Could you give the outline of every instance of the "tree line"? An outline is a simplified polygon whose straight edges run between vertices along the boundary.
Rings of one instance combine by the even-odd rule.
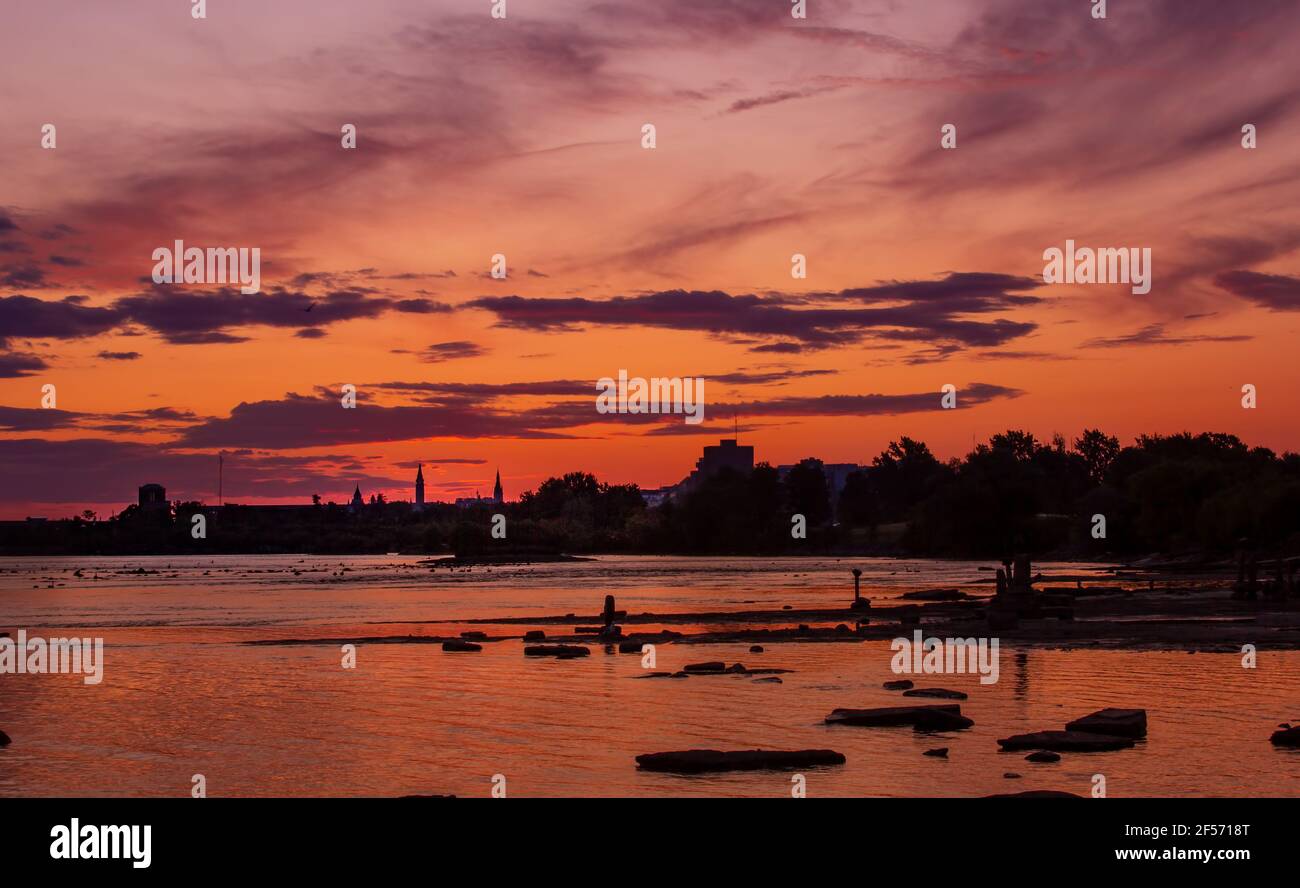
[[[724,469],[655,507],[648,507],[637,485],[604,483],[585,471],[548,479],[513,503],[462,507],[435,503],[416,513],[409,504],[374,498],[357,513],[314,496],[312,505],[285,512],[226,506],[204,540],[191,539],[189,518],[204,506],[180,502],[160,515],[130,507],[111,521],[89,520],[91,515],[26,527],[13,522],[0,530],[0,552],[94,553],[113,554],[256,552],[456,554],[467,559],[613,552],[655,554],[867,554],[945,557],[1001,557],[1015,551],[1062,557],[1107,557],[1157,553],[1228,553],[1242,540],[1278,554],[1300,553],[1300,456],[1247,445],[1234,435],[1215,433],[1140,436],[1129,446],[1097,429],[1086,430],[1069,445],[1060,435],[1043,442],[1023,430],[1000,432],[959,459],[939,460],[924,442],[901,436],[846,479],[837,496],[820,461],[806,458],[783,474],[765,462],[746,473]]]

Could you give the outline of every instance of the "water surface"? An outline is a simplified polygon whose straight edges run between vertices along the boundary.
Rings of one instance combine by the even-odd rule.
[[[0,559],[0,630],[45,635],[94,635],[106,639],[104,681],[93,687],[70,675],[0,675],[0,726],[14,741],[0,752],[0,795],[187,795],[193,774],[205,775],[209,796],[489,794],[494,775],[505,775],[508,795],[674,795],[789,796],[791,775],[777,771],[688,778],[638,772],[633,759],[638,753],[689,748],[834,748],[848,757],[846,766],[805,771],[809,796],[977,795],[1033,789],[1062,789],[1087,795],[1095,774],[1104,774],[1108,796],[1300,795],[1300,751],[1273,749],[1267,738],[1278,722],[1300,718],[1296,687],[1300,652],[1261,652],[1256,670],[1242,669],[1240,655],[1156,651],[1019,649],[1002,645],[999,683],[983,686],[976,675],[921,677],[918,682],[966,691],[974,729],[950,734],[824,726],[831,709],[909,703],[880,685],[891,678],[889,642],[768,643],[763,654],[749,654],[749,644],[658,645],[659,671],[710,659],[795,669],[777,685],[742,676],[642,679],[641,657],[594,647],[592,657],[567,661],[526,659],[518,640],[489,644],[479,654],[449,654],[432,644],[362,644],[355,669],[343,669],[339,643],[253,647],[246,640],[456,633],[468,628],[518,635],[528,626],[499,627],[426,621],[598,612],[606,592],[632,613],[842,606],[852,595],[849,567],[863,568],[863,592],[882,602],[911,589],[953,586],[987,592],[985,563],[857,559],[699,559],[606,557],[589,562],[468,570],[431,570],[410,556]],[[1038,765],[997,749],[997,737],[1052,727],[1103,706],[1146,707],[1150,736],[1135,749],[1101,754],[1066,754],[1060,764]],[[1049,575],[1108,575],[1093,565],[1044,564]],[[947,761],[921,755],[939,745],[951,748]]]

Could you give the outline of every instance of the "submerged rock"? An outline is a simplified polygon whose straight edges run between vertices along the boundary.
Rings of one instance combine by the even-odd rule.
[[[923,755],[928,756],[946,758],[948,757],[949,747],[941,747],[943,748],[938,748],[926,750]]]
[[[475,630],[473,631],[466,631],[459,634],[462,639],[474,641],[483,640],[487,640],[487,632]]]
[[[1043,750],[1031,753],[1025,757],[1026,761],[1037,763],[1053,763],[1061,761],[1061,757],[1059,753]]]
[[[754,683],[783,683],[783,680],[777,676],[768,676],[754,679]]]
[[[1066,798],[1080,799],[1085,798],[1076,794],[1063,791],[1043,790],[1032,790],[1023,792],[1015,793],[995,794],[983,797],[986,798]]]
[[[875,727],[888,726],[912,726],[921,730],[940,730],[959,729],[973,725],[973,721],[961,715],[960,706],[955,704],[937,704],[918,706],[888,707],[868,709],[836,709],[823,720],[828,724]]]
[[[1,747],[11,744],[11,738],[7,734],[0,730],[0,747]]]
[[[906,690],[914,687],[914,683],[910,680],[895,680],[883,683],[882,687],[887,690]]]
[[[588,648],[576,645],[558,645],[546,645],[528,646],[524,648],[524,655],[537,657],[552,656],[564,659],[587,656],[591,653]]]
[[[1021,779],[1021,774],[1014,772],[1004,772],[1003,776],[1005,780],[1006,779]]]
[[[764,648],[760,645],[752,645],[749,649],[749,653],[764,653]]]
[[[1042,731],[1018,735],[996,741],[1004,751],[1031,750],[1048,750],[1062,752],[1077,752],[1110,751],[1134,747],[1134,742],[1131,738],[1077,731]]]
[[[1300,727],[1286,727],[1278,730],[1273,733],[1270,738],[1270,742],[1276,746],[1295,747],[1300,749]],[[4,738],[1,733],[0,738]],[[0,745],[3,745],[1,740]]]
[[[642,652],[643,642],[639,641],[630,641],[626,640],[619,643],[618,648],[619,653],[629,653],[638,654]]]
[[[546,638],[545,632],[541,630],[530,630],[525,632],[524,637],[523,635],[525,641],[540,641]]]
[[[938,710],[929,710],[920,714],[913,725],[915,731],[942,731],[963,730],[971,727],[975,724],[972,719],[961,714]]]
[[[965,700],[969,697],[966,693],[942,688],[918,688],[904,691],[902,696],[907,697],[922,697],[948,699]]]
[[[783,769],[845,764],[847,758],[842,754],[828,749],[812,749],[791,751],[771,750],[720,751],[716,750],[690,750],[636,755],[636,761],[641,770],[691,774],[742,770]]]
[[[473,642],[465,641],[450,640],[442,642],[442,650],[448,652],[478,652],[482,650],[482,646]]]
[[[684,671],[688,673],[720,673],[726,671],[727,668],[725,663],[721,661],[711,661],[701,663],[689,664],[684,667]]]
[[[1145,709],[1129,709],[1107,708],[1095,712],[1066,724],[1066,730],[1133,738],[1140,738],[1147,735],[1147,718]]]

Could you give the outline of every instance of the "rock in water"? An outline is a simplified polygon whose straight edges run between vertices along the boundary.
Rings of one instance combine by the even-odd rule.
[[[1300,727],[1291,727],[1275,731],[1270,737],[1270,741],[1273,745],[1278,746],[1293,747],[1300,748]],[[0,733],[0,746],[5,738]]]
[[[684,671],[688,673],[717,673],[724,672],[727,668],[725,663],[720,661],[712,661],[701,663],[689,664],[684,667]]]
[[[442,642],[442,650],[446,652],[478,652],[482,650],[482,646],[473,642],[450,640]]]
[[[938,704],[932,705],[874,708],[870,709],[837,709],[825,718],[824,723],[873,727],[892,726],[912,726],[924,730],[958,729],[971,726],[973,722],[961,715],[960,706],[956,704]]]
[[[905,690],[913,688],[914,684],[911,680],[897,680],[895,681],[888,681],[883,684],[882,687],[887,690]]]
[[[973,720],[958,713],[954,713],[941,710],[928,710],[919,714],[913,725],[914,731],[947,731],[968,729],[974,725]]]
[[[938,748],[927,750],[922,754],[926,756],[946,758],[948,757],[949,748],[945,747]]]
[[[1042,750],[1032,753],[1025,757],[1026,761],[1037,763],[1053,763],[1061,761],[1061,756],[1055,752]]]
[[[1147,718],[1145,709],[1127,709],[1107,708],[1095,712],[1066,724],[1066,730],[1133,738],[1145,737],[1147,732]]]
[[[749,653],[764,653],[764,648],[760,645],[752,645],[749,649]]]
[[[1067,798],[1080,799],[1085,797],[1079,795],[1063,791],[1041,790],[1033,790],[1018,793],[996,794],[983,797],[986,798]]]
[[[569,658],[587,656],[591,653],[588,648],[576,645],[539,645],[535,646],[525,646],[524,655],[533,657],[551,656],[562,658]]]
[[[1004,751],[1031,750],[1048,750],[1062,752],[1081,752],[1110,751],[1134,747],[1134,741],[1130,738],[1076,731],[1043,731],[1018,735],[996,741]]]
[[[968,696],[966,693],[942,688],[919,688],[904,691],[902,696],[907,697],[922,697],[961,700],[966,700]]]
[[[541,641],[545,639],[545,632],[541,630],[530,630],[525,632],[524,637],[524,641]]]
[[[0,747],[6,746],[11,743],[11,738],[7,734],[0,730]]]
[[[824,749],[790,751],[768,750],[726,751],[710,750],[687,750],[637,755],[637,765],[643,770],[687,774],[693,774],[742,770],[784,769],[843,764],[847,761],[843,754]]]

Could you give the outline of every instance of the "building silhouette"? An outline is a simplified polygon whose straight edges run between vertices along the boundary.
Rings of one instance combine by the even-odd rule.
[[[677,492],[688,492],[710,477],[725,469],[729,469],[745,475],[751,474],[754,467],[754,448],[750,445],[738,445],[737,439],[721,439],[718,445],[705,447],[702,455],[697,461],[695,469],[677,487]]]
[[[422,472],[422,463],[417,467],[417,474],[415,482],[415,498],[413,504],[413,510],[418,512],[423,510],[425,505],[425,484]]]
[[[156,483],[147,483],[138,488],[138,504],[140,509],[146,511],[158,511],[170,508],[164,486]]]

